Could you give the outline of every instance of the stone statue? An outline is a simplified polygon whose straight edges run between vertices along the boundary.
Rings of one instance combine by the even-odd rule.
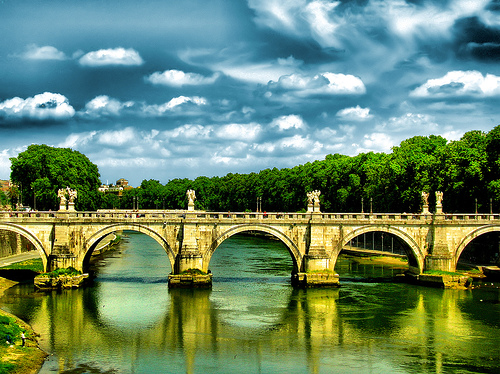
[[[436,204],[438,205],[442,205],[443,196],[443,192],[439,191],[436,191],[435,196],[436,194]]]
[[[186,194],[188,197],[188,204],[194,204],[194,200],[196,199],[195,192],[194,190],[187,190]]]
[[[68,193],[69,198],[69,202],[70,204],[74,204],[74,201],[77,197],[77,191],[75,190],[73,190],[68,187],[66,189]]]
[[[66,194],[66,190],[64,189],[59,189],[58,192],[58,197],[60,200],[60,206],[65,206],[67,201]]]
[[[307,195],[308,200],[308,204],[311,205],[313,204],[314,198],[313,192],[308,192]]]
[[[319,190],[315,190],[314,192],[313,190],[313,201],[314,205],[319,205],[320,202],[319,197],[321,193]]]
[[[308,201],[308,211],[310,212],[315,211],[319,211],[319,207],[320,203],[319,197],[321,193],[319,190],[315,190],[307,193]]]
[[[424,205],[428,205],[428,201],[429,193],[424,191],[422,191],[422,195],[421,193],[423,203]]]

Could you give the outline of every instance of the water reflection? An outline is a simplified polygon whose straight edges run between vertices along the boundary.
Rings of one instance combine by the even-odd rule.
[[[97,277],[94,286],[84,289],[49,293],[43,296],[26,286],[13,288],[1,301],[4,308],[28,319],[41,335],[41,345],[55,355],[40,372],[95,372],[146,373],[255,372],[278,373],[348,373],[371,372],[397,373],[448,372],[492,372],[499,368],[499,318],[498,289],[466,291],[442,290],[411,286],[405,284],[344,282],[340,289],[313,289],[299,290],[290,288],[288,274],[289,256],[278,247],[273,255],[279,269],[266,274],[262,260],[254,265],[250,260],[244,261],[246,251],[241,250],[244,240],[250,240],[255,247],[254,239],[240,239],[228,243],[228,257],[222,250],[218,259],[214,256],[212,269],[223,276],[211,290],[170,290],[157,277],[166,270],[161,264],[157,274],[153,270],[160,262],[158,258],[135,272],[123,271],[123,267],[136,256],[130,252],[115,255]],[[261,242],[257,242],[258,251],[273,250]],[[135,262],[146,255],[142,242],[140,253]],[[241,262],[239,269],[229,265]],[[257,256],[253,252],[249,255],[255,260]]]

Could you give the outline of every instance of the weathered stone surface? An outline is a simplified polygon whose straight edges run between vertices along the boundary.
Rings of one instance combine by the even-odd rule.
[[[82,274],[75,276],[69,276],[47,277],[36,277],[34,280],[34,285],[39,289],[56,289],[77,288],[81,286],[84,281],[90,275],[86,274]]]
[[[453,289],[467,289],[471,287],[472,283],[472,278],[467,275],[448,275],[420,274],[412,276],[414,282],[427,286],[440,288]]]
[[[297,273],[292,276],[292,284],[297,287],[313,288],[316,287],[339,287],[339,275],[335,273],[326,272],[324,273]]]
[[[212,285],[212,274],[201,275],[195,274],[179,274],[175,275],[171,273],[168,277],[168,282],[169,288],[210,288]]]

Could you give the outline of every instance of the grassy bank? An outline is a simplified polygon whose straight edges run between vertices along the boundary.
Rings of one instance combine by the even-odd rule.
[[[42,259],[38,258],[34,259],[32,259],[12,264],[1,268],[3,270],[30,270],[37,273],[42,273],[43,271],[43,264]]]
[[[16,317],[0,309],[0,374],[26,374],[37,373],[42,365],[47,354],[38,348],[37,335],[28,324]],[[10,287],[16,283],[0,277],[0,295],[5,289]],[[24,348],[22,345],[21,333],[24,333],[26,338]],[[6,342],[10,340],[9,344]]]

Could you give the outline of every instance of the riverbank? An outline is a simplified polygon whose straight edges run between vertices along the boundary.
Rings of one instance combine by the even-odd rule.
[[[37,340],[38,334],[25,322],[13,315],[1,309],[0,310],[0,374],[33,374],[38,373],[47,355],[46,353],[39,348]],[[18,283],[4,278],[0,278],[0,298],[5,290],[17,284]],[[22,345],[21,333],[25,334],[26,339],[24,348]],[[12,342],[7,344],[8,336]]]

